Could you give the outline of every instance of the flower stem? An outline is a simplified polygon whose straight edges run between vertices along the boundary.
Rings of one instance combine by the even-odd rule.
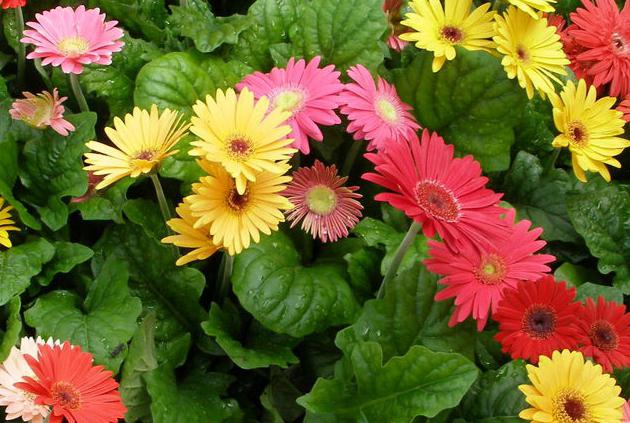
[[[172,216],[161,184],[159,178],[157,174],[151,174],[150,177],[153,183],[158,201],[162,215],[165,221],[170,220]]]
[[[559,148],[555,148],[553,153],[549,159],[543,171],[543,175],[546,175],[551,172],[551,170],[555,168],[555,164],[559,156],[561,149]]]
[[[79,82],[78,75],[71,72],[70,77],[69,76],[72,89],[80,109],[83,112],[89,112],[89,108]]]
[[[376,298],[382,298],[384,294],[386,285],[395,276],[405,254],[417,235],[421,228],[421,224],[414,221],[410,226],[404,238],[399,246],[380,287],[377,294]]]
[[[352,141],[352,145],[348,151],[346,157],[344,161],[340,175],[344,176],[348,176],[361,149],[362,143],[358,141]]]
[[[179,0],[179,3],[180,7],[187,7],[188,5],[188,1],[186,0]]]
[[[54,86],[47,71],[46,71],[42,65],[41,61],[42,60],[38,58],[33,60],[35,68],[42,78],[49,92],[53,93],[51,92],[54,90]]]
[[[18,57],[17,68],[17,77],[18,87],[22,88],[24,83],[26,47],[20,40],[23,35],[24,29],[24,19],[22,9],[21,7],[15,8],[15,13],[17,26],[16,30],[17,30]]]
[[[219,288],[217,294],[217,298],[221,300],[227,296],[231,280],[232,270],[233,272],[234,257],[225,252],[222,259],[222,266],[221,278]]]

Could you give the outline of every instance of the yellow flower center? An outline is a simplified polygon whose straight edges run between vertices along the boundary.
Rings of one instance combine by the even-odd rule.
[[[150,173],[153,169],[160,161],[156,159],[157,153],[154,151],[145,150],[138,153],[130,160],[130,165],[132,172],[131,176],[136,177],[142,173]]]
[[[449,223],[458,222],[460,215],[460,206],[457,200],[452,193],[441,185],[434,181],[421,181],[416,184],[415,190],[416,202],[421,209],[429,216]]]
[[[461,29],[454,26],[446,25],[440,29],[440,35],[443,40],[448,42],[452,44],[456,44],[462,41],[464,35]]]
[[[239,213],[244,210],[247,205],[249,201],[249,194],[247,189],[243,194],[239,194],[236,189],[237,188],[232,188],[228,193],[226,199],[226,204],[233,212]]]
[[[525,310],[521,325],[523,330],[532,338],[537,339],[546,339],[552,335],[555,329],[556,321],[556,312],[551,306],[543,304],[534,304]]]
[[[85,39],[78,36],[68,37],[63,39],[58,43],[57,48],[64,56],[72,58],[77,57],[83,54],[88,51],[89,47],[89,42]]]
[[[502,283],[507,273],[507,267],[504,259],[496,254],[492,253],[483,257],[478,268],[474,272],[476,279],[480,282],[486,285],[494,285]]]
[[[569,137],[570,143],[576,147],[582,148],[588,146],[588,133],[586,127],[581,122],[577,121],[573,121],[568,125],[567,136]]]
[[[300,90],[296,89],[287,89],[282,91],[275,96],[273,101],[273,105],[279,109],[283,111],[287,111],[293,113],[300,109],[303,105],[304,101],[304,94]]]
[[[74,386],[67,382],[59,381],[52,385],[51,390],[51,396],[55,403],[60,405],[66,409],[71,409],[71,410],[80,408],[81,402],[81,394]]]
[[[54,104],[42,97],[38,97],[30,100],[33,107],[33,112],[29,115],[23,115],[22,120],[29,125],[37,128],[42,129],[46,127],[52,116],[54,108]]]
[[[326,185],[316,185],[307,191],[306,196],[306,203],[310,211],[318,215],[324,216],[330,214],[335,209],[337,202],[337,197],[334,191]]]
[[[247,157],[251,154],[252,150],[252,145],[251,141],[243,137],[239,136],[234,136],[226,142],[228,155],[235,159],[243,159]]]
[[[599,320],[592,324],[589,330],[588,334],[594,346],[602,350],[607,351],[613,350],[618,347],[619,339],[615,330],[609,322],[604,320]]]
[[[579,393],[570,389],[566,389],[559,392],[553,400],[553,409],[552,414],[555,421],[559,423],[587,423],[592,421],[589,415],[588,409],[585,402],[585,398]]]
[[[387,122],[394,123],[398,121],[399,115],[398,109],[396,107],[391,101],[385,98],[381,97],[376,101],[375,106],[377,112],[379,116]]]

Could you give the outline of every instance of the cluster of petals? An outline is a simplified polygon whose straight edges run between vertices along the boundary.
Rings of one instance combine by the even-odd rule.
[[[23,121],[33,127],[40,129],[50,127],[62,136],[67,136],[70,131],[74,131],[75,127],[69,122],[63,118],[65,109],[62,104],[68,97],[59,97],[56,87],[52,94],[46,91],[40,93],[36,95],[29,92],[23,92],[24,98],[15,100],[9,112],[13,119]]]
[[[26,5],[26,0],[0,0],[0,7],[3,9],[10,9],[14,8],[23,7]]]

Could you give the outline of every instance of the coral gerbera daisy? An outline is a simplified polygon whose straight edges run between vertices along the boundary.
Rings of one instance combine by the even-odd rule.
[[[118,390],[118,383],[114,380],[110,371],[104,370],[103,366],[93,366],[93,355],[82,351],[80,347],[71,345],[67,341],[62,345],[52,345],[44,344],[39,346],[37,358],[29,355],[24,357],[35,375],[34,377],[25,376],[22,381],[14,385],[36,396],[36,404],[52,406],[52,411],[49,417],[49,423],[61,423],[65,418],[68,422],[85,423],[114,423],[123,418],[127,410],[121,400]]]
[[[74,131],[75,127],[69,122],[63,118],[65,108],[61,105],[68,97],[63,97],[59,98],[57,89],[55,88],[52,94],[46,91],[40,93],[35,95],[29,92],[22,92],[25,98],[16,100],[9,111],[12,118],[16,120],[20,120],[35,128],[42,129],[49,126],[58,133],[63,136],[67,136],[70,131]]]
[[[343,84],[339,81],[340,72],[336,71],[334,65],[329,65],[323,68],[319,67],[321,59],[318,55],[307,63],[302,58],[296,62],[294,58],[290,58],[285,69],[274,68],[267,74],[256,72],[246,77],[241,83],[237,84],[237,89],[241,90],[245,87],[249,88],[257,99],[263,96],[268,96],[272,107],[292,114],[287,122],[293,128],[289,136],[294,139],[292,146],[298,149],[306,155],[310,152],[308,137],[321,142],[324,136],[317,125],[331,126],[342,122],[334,111],[338,106],[338,95],[343,89]]]
[[[572,349],[577,346],[578,329],[575,323],[576,317],[582,305],[574,301],[575,295],[575,288],[567,289],[564,282],[556,282],[552,276],[546,276],[535,281],[525,280],[519,282],[515,289],[505,292],[492,318],[499,323],[499,332],[494,336],[501,344],[503,352],[510,354],[513,359],[523,358],[536,363],[541,355],[550,356],[554,350],[566,348]]]
[[[23,7],[26,5],[26,0],[0,0],[0,6],[4,9]]]
[[[24,376],[35,376],[24,357],[26,355],[37,356],[38,349],[38,345],[46,343],[52,347],[55,343],[51,337],[47,342],[39,337],[35,339],[28,337],[21,338],[20,348],[12,347],[9,355],[0,367],[0,406],[6,407],[5,411],[7,420],[11,420],[20,418],[24,421],[35,423],[43,423],[50,411],[48,406],[36,404],[34,395],[28,392],[14,386],[14,384],[21,381]],[[60,344],[58,340],[56,344]]]
[[[428,237],[433,237],[437,233],[452,248],[457,247],[461,238],[466,238],[478,245],[483,245],[490,239],[505,237],[505,223],[498,217],[506,211],[497,205],[502,195],[485,188],[488,178],[481,176],[481,166],[469,155],[463,158],[453,158],[454,146],[445,144],[440,136],[425,129],[420,142],[406,140],[392,144],[383,152],[366,154],[365,157],[375,165],[375,173],[366,173],[361,177],[392,191],[377,194],[374,199],[387,202],[394,207],[403,211],[416,222],[421,223],[424,234]]]
[[[385,0],[383,3],[383,10],[387,18],[389,30],[387,41],[388,46],[394,50],[400,52],[408,43],[399,38],[400,34],[410,31],[409,28],[401,25],[401,9],[403,5],[403,0]]]
[[[626,401],[623,406],[623,418],[621,422],[622,423],[630,423],[630,401]]]
[[[498,303],[507,289],[515,288],[519,280],[536,280],[551,270],[546,264],[554,260],[553,256],[545,254],[535,254],[547,244],[538,238],[542,232],[541,227],[530,230],[531,222],[523,219],[514,225],[514,210],[508,210],[507,219],[510,227],[507,238],[498,240],[486,246],[480,248],[468,242],[456,254],[443,243],[429,240],[429,258],[425,262],[429,271],[446,276],[438,282],[447,287],[435,294],[435,300],[439,301],[455,297],[455,309],[448,324],[452,326],[463,321],[470,315],[476,320],[478,332],[483,330],[490,314],[496,312]]]
[[[510,4],[514,5],[519,9],[526,13],[534,19],[538,20],[541,17],[538,11],[543,12],[550,13],[555,11],[554,7],[549,3],[556,3],[556,0],[508,0]]]
[[[61,66],[64,73],[80,74],[83,70],[83,66],[92,63],[104,65],[111,64],[113,53],[121,50],[124,44],[120,39],[124,35],[122,30],[116,27],[117,21],[105,21],[105,14],[101,14],[98,8],[86,10],[82,4],[75,9],[68,7],[58,7],[36,15],[36,22],[27,22],[27,26],[33,29],[24,30],[24,37],[20,42],[35,45],[35,50],[26,57],[32,59],[41,58],[43,65]]]
[[[563,50],[562,44],[554,26],[548,26],[546,18],[535,19],[523,11],[511,6],[503,16],[495,15],[497,35],[492,38],[497,45],[498,52],[504,55],[502,63],[509,79],[517,78],[521,87],[525,89],[529,98],[533,98],[535,90],[547,94],[555,92],[553,82],[562,83],[555,75],[567,75],[564,66],[570,63]]]
[[[186,133],[189,125],[181,123],[181,116],[176,112],[166,109],[162,113],[158,112],[157,105],[152,105],[150,112],[136,107],[132,113],[125,116],[124,121],[117,117],[114,121],[114,128],[109,127],[105,128],[105,132],[116,148],[93,140],[85,145],[94,152],[85,153],[85,161],[88,165],[84,169],[92,172],[96,175],[105,175],[104,179],[96,185],[96,189],[100,190],[127,176],[135,177],[152,171],[167,157],[178,152],[173,149]]]
[[[194,249],[181,257],[176,261],[176,265],[181,266],[197,260],[204,260],[212,255],[221,248],[215,245],[209,232],[209,224],[198,228],[193,227],[197,220],[192,214],[190,208],[189,199],[185,198],[183,203],[180,204],[176,209],[179,218],[170,219],[166,223],[176,235],[168,236],[161,240],[164,243],[170,243],[182,248],[190,248]]]
[[[371,74],[364,66],[359,64],[350,68],[347,75],[356,82],[346,84],[345,89],[340,95],[341,106],[340,111],[347,116],[350,122],[346,130],[350,133],[354,133],[353,138],[357,140],[364,139],[369,141],[368,150],[378,149],[380,151],[386,149],[389,144],[404,139],[417,141],[416,130],[420,128],[413,115],[409,112],[413,108],[400,100],[394,86],[378,77],[378,86],[374,81]]]
[[[621,101],[616,110],[617,110],[623,113],[622,117],[626,122],[630,122],[630,96],[628,96],[622,101]]]
[[[195,114],[192,118],[191,131],[201,139],[192,143],[196,148],[190,151],[190,155],[201,156],[212,162],[219,162],[235,180],[238,194],[244,195],[247,181],[255,182],[258,173],[264,171],[280,175],[286,171],[285,165],[279,162],[287,161],[296,150],[288,147],[294,140],[285,137],[291,132],[291,127],[285,123],[291,115],[288,111],[270,108],[270,101],[266,96],[262,96],[255,102],[253,93],[245,86],[238,96],[232,88],[224,92],[217,89],[216,98],[207,95],[205,103],[198,101],[193,107]]]
[[[526,366],[531,385],[520,385],[519,389],[525,394],[527,403],[532,407],[520,412],[519,417],[537,423],[618,423],[622,416],[622,407],[624,400],[619,395],[622,389],[616,385],[616,380],[608,374],[603,374],[601,366],[585,361],[583,356],[580,352],[565,350],[561,351],[554,351],[550,358],[546,356],[541,357],[538,366],[530,365]]]
[[[197,219],[193,226],[197,229],[209,226],[209,232],[215,245],[224,247],[230,255],[234,255],[249,247],[252,239],[256,244],[260,239],[260,232],[268,235],[277,230],[279,223],[285,221],[283,211],[293,208],[291,203],[279,193],[285,190],[286,184],[292,180],[290,176],[263,171],[257,174],[255,181],[247,183],[243,193],[238,192],[235,181],[225,169],[216,163],[201,161],[202,166],[208,174],[192,186],[194,194],[187,197],[186,202],[190,205],[191,215]],[[291,167],[285,163],[280,163],[284,174]]]
[[[621,13],[614,0],[599,0],[594,3],[588,0],[581,0],[585,8],[579,8],[570,15],[572,23],[566,31],[580,51],[575,57],[575,61],[582,63],[587,72],[592,78],[593,83],[597,88],[609,83],[609,95],[620,97],[630,94],[630,3],[626,3]]]
[[[346,187],[344,185],[348,178],[338,176],[335,165],[327,167],[317,159],[311,168],[301,167],[292,174],[293,180],[283,194],[296,207],[288,213],[287,220],[292,221],[291,228],[302,221],[302,229],[324,242],[333,242],[340,238],[348,236],[348,230],[358,223],[363,208],[357,199],[362,198],[361,194],[354,192],[359,188],[355,186]]]
[[[626,306],[612,301],[606,301],[600,296],[596,304],[591,298],[587,298],[583,308],[579,315],[577,324],[580,329],[580,349],[586,357],[591,357],[604,368],[605,372],[611,372],[613,368],[621,368],[630,366],[630,313],[626,313]]]
[[[572,81],[568,81],[559,97],[555,95],[550,97],[553,107],[553,114],[555,126],[561,133],[553,141],[553,147],[568,147],[572,154],[572,164],[575,175],[581,182],[586,182],[585,171],[599,172],[606,181],[610,181],[611,177],[606,164],[619,168],[622,164],[613,157],[620,154],[624,148],[630,146],[630,141],[616,136],[624,133],[623,127],[625,122],[622,118],[622,113],[612,108],[617,100],[613,97],[603,97],[597,100],[595,87],[591,85],[588,89],[584,80],[579,80],[577,87]]]
[[[9,248],[13,245],[12,244],[9,237],[9,231],[19,231],[19,228],[15,226],[15,223],[12,219],[10,212],[13,208],[12,206],[8,205],[4,207],[5,200],[0,196],[0,245]]]
[[[471,12],[472,0],[445,0],[444,5],[438,0],[411,0],[410,5],[414,12],[406,14],[406,19],[400,23],[411,28],[416,32],[410,32],[399,35],[402,40],[414,42],[417,48],[434,52],[434,58],[432,66],[433,72],[439,72],[446,60],[453,60],[456,55],[456,45],[469,50],[484,50],[490,52],[494,46],[490,38],[494,35],[493,22],[494,12],[489,11],[491,4],[486,2]]]

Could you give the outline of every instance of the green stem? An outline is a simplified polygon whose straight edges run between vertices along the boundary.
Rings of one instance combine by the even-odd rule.
[[[414,221],[410,226],[404,238],[399,246],[391,263],[375,298],[382,298],[384,294],[386,285],[395,276],[405,254],[417,235],[421,228],[421,224]]]
[[[360,151],[362,146],[362,142],[358,141],[352,141],[352,145],[348,151],[346,157],[344,161],[340,175],[344,176],[348,176]]]
[[[543,171],[543,175],[546,175],[551,172],[551,170],[555,168],[555,164],[559,156],[561,149],[559,148],[555,148],[555,150],[546,165]]]
[[[159,178],[157,174],[153,173],[150,177],[154,186],[156,194],[162,215],[165,221],[171,220],[172,215],[161,184]]]
[[[83,112],[89,112],[89,107],[86,100],[80,85],[79,80],[77,74],[71,73],[70,76],[70,81],[72,89],[80,109]]]
[[[42,65],[41,61],[42,60],[38,58],[33,60],[35,68],[42,78],[48,90],[52,93],[54,86],[47,72]]]
[[[229,288],[231,281],[231,276],[233,271],[234,257],[225,252],[222,259],[222,266],[221,279],[217,296],[220,300],[224,299],[228,294]]]
[[[23,35],[24,29],[24,19],[22,9],[20,6],[15,9],[17,28],[18,61],[17,66],[17,77],[18,87],[22,88],[24,81],[26,53],[26,46],[20,40]]]
[[[186,0],[179,0],[179,3],[180,7],[187,7],[188,5],[188,1]]]

